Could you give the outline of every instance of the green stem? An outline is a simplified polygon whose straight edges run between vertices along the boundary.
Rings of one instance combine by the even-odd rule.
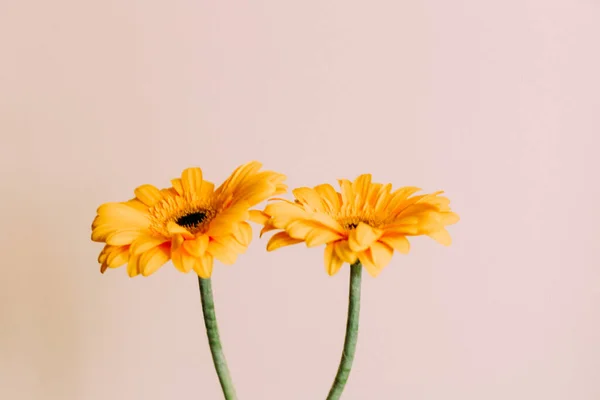
[[[226,360],[223,351],[219,335],[217,322],[215,313],[212,289],[211,280],[198,277],[201,301],[202,305],[204,320],[208,338],[213,361],[222,389],[224,396],[226,400],[237,400],[237,398],[231,376],[227,366]]]
[[[349,299],[348,314],[345,339],[343,352],[338,370],[335,379],[328,395],[327,400],[335,400],[339,399],[343,391],[351,370],[355,352],[358,334],[360,305],[361,279],[362,267],[359,261],[351,265],[349,292]]]

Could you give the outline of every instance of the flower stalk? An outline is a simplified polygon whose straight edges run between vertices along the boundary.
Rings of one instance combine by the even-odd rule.
[[[213,295],[212,290],[211,279],[205,279],[198,277],[201,301],[205,325],[213,361],[223,392],[225,400],[237,400],[237,397],[231,376],[227,364],[223,351],[218,329],[217,321],[215,312]]]
[[[362,264],[358,261],[351,265],[349,291],[349,299],[347,323],[343,352],[337,373],[335,379],[328,395],[327,400],[338,400],[342,394],[350,374],[355,353],[358,335],[360,304]]]

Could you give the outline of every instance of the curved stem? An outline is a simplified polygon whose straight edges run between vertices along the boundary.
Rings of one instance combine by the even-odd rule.
[[[211,280],[198,277],[201,301],[205,325],[213,361],[222,389],[224,396],[226,400],[237,400],[237,398],[231,377],[222,348],[218,328],[215,312],[212,290]]]
[[[358,261],[351,266],[349,292],[349,299],[348,314],[345,339],[343,352],[338,370],[335,379],[328,395],[327,400],[335,400],[339,399],[343,391],[351,370],[355,352],[358,334],[360,304],[361,282],[362,265]]]

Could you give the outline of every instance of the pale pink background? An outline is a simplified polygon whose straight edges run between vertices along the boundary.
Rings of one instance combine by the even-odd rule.
[[[378,181],[446,190],[463,220],[450,229],[456,243],[448,249],[424,238],[415,240],[410,256],[398,256],[377,280],[365,276],[359,343],[355,363],[344,399],[471,400],[592,400],[600,398],[600,291],[599,216],[600,4],[597,0],[261,1],[46,1],[4,0],[0,2],[0,108],[2,205],[0,303],[0,398],[99,400],[220,399],[220,393],[203,330],[196,280],[167,266],[150,278],[129,279],[124,268],[100,276],[96,258],[101,245],[89,241],[90,225],[100,202],[129,199],[136,184],[165,185],[185,167],[200,165],[208,178],[220,182],[236,165],[254,159],[289,175],[290,186],[311,185],[370,171]],[[331,279],[324,272],[321,249],[290,248],[270,254],[263,251],[267,240],[256,240],[234,267],[215,267],[214,288],[225,350],[241,399],[324,399],[340,357],[345,321],[348,269]]]

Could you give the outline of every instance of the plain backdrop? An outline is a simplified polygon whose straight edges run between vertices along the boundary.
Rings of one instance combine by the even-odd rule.
[[[376,181],[446,191],[462,220],[450,229],[455,243],[447,249],[426,238],[416,238],[409,256],[397,255],[377,280],[364,275],[360,341],[344,400],[531,400],[600,399],[600,210],[598,149],[600,145],[600,3],[596,0],[253,1],[1,0],[0,5],[0,177],[2,185],[0,220],[0,399],[153,400],[222,398],[203,328],[196,277],[179,273],[169,264],[149,278],[128,278],[124,268],[100,274],[96,259],[102,245],[90,242],[90,226],[98,204],[129,199],[135,187],[147,182],[164,187],[187,166],[202,166],[207,179],[220,182],[238,165],[254,159],[288,175],[290,187],[310,186],[370,171]],[[267,254],[255,228],[253,246],[231,267],[216,265],[212,281],[224,346],[240,399],[324,400],[338,365],[345,326],[349,267],[329,278],[322,265],[323,249],[289,248]]]

